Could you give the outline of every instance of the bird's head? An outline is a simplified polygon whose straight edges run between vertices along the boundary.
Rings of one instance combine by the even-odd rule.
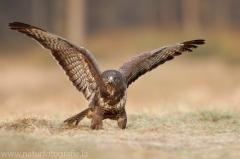
[[[101,76],[102,77],[102,81],[104,85],[106,90],[108,91],[106,92],[113,92],[109,94],[111,94],[116,91],[121,90],[119,89],[125,88],[125,84],[121,73],[119,71],[113,70],[106,70],[108,71],[104,71]]]
[[[105,85],[114,85],[116,86],[122,83],[122,76],[120,72],[113,70],[106,70],[108,71],[104,71],[102,74],[102,79]]]

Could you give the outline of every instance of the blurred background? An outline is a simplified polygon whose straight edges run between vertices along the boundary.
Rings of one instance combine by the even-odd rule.
[[[63,72],[50,55],[49,51],[44,50],[33,40],[11,30],[7,26],[9,22],[17,21],[33,25],[65,38],[78,45],[83,46],[92,52],[100,66],[101,70],[112,69],[117,69],[130,57],[145,51],[149,51],[173,43],[196,39],[206,39],[206,44],[201,46],[192,53],[187,53],[163,65],[151,72],[143,76],[130,86],[128,94],[128,101],[126,106],[129,113],[168,114],[186,112],[201,109],[216,109],[239,110],[240,100],[240,0],[234,0],[200,0],[124,0],[119,1],[107,0],[23,0],[19,1],[13,0],[0,0],[0,105],[1,113],[0,118],[5,118],[11,115],[24,113],[29,111],[39,113],[50,113],[64,116],[74,114],[86,107],[88,104],[80,93],[76,91],[67,79]]]

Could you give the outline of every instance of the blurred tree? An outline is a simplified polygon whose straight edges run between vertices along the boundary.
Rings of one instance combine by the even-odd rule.
[[[139,3],[138,12],[139,16],[138,14],[139,19],[138,21],[144,25],[145,23],[145,25],[151,23],[149,24],[153,23],[153,24],[157,22],[158,18],[157,20],[157,12],[158,12],[157,8],[158,6],[156,5],[156,1],[152,1],[152,3],[147,2],[149,1],[142,0],[137,3]],[[150,10],[152,11],[149,11]]]
[[[31,24],[60,35],[78,44],[83,45],[86,29],[91,35],[95,32],[106,30],[125,29],[125,28],[146,26],[150,28],[154,25],[157,25],[163,28],[168,28],[172,31],[179,31],[174,28],[180,29],[185,30],[185,35],[197,34],[202,33],[198,31],[218,28],[221,33],[226,30],[239,32],[240,20],[240,0],[224,0],[220,1],[214,0],[150,0],[120,0],[122,1],[104,0],[99,1],[93,0],[26,0],[17,1],[15,0],[0,0],[0,50],[4,47],[8,48],[7,45],[14,40],[17,41],[22,39],[9,31],[6,26],[8,22],[17,21]]]
[[[178,4],[179,2],[175,0],[165,1],[167,0],[160,0],[162,1],[158,1],[159,7],[159,13],[160,23],[162,27],[171,28],[169,29],[174,29],[179,28],[179,10],[179,6]]]
[[[85,35],[85,28],[86,22],[85,24],[86,6],[86,0],[70,0],[66,1],[66,17],[65,21],[66,21],[65,25],[66,31],[65,29],[67,39],[77,44],[82,45],[84,41]]]
[[[229,15],[230,9],[231,11],[230,4],[233,2],[228,0],[222,0],[220,3],[218,0],[214,0],[214,2],[215,6],[213,10],[214,14],[214,26],[215,28],[219,28],[220,26],[220,28],[225,30],[226,29],[229,27],[229,23],[230,23],[229,19],[230,19]]]
[[[64,15],[65,11],[65,2],[67,1],[59,0],[53,0],[55,1],[51,0],[53,1],[49,1],[52,2],[52,21],[51,26],[54,32],[55,33],[62,36],[66,36],[63,34],[65,33],[64,30],[64,26],[65,14]]]
[[[213,1],[211,0],[202,0],[201,3],[200,10],[201,8],[201,20],[203,29],[207,29],[211,27],[213,23],[214,17],[213,11],[214,5]]]
[[[200,30],[201,26],[200,25],[200,1],[198,0],[184,0],[180,1],[182,2],[182,29],[187,33],[191,34],[192,32],[196,32]]]
[[[47,4],[45,0],[32,0],[30,1],[31,5],[31,24],[37,26],[44,28],[44,29],[48,29],[49,25],[48,27],[47,23],[48,25],[47,20],[48,17],[47,12],[47,8],[48,10],[47,6],[46,8]]]

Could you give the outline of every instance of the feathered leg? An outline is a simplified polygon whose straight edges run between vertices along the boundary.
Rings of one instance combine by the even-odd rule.
[[[93,129],[97,129],[96,130],[102,129],[102,125],[103,115],[101,108],[97,106],[96,108],[95,106],[93,118],[91,122],[91,126],[89,126]]]
[[[118,125],[120,129],[125,129],[126,127],[127,121],[127,117],[125,109],[121,112],[121,113],[118,119],[117,120]]]

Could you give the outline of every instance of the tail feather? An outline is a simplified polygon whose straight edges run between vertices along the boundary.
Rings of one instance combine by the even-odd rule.
[[[70,124],[69,125],[74,123],[75,122],[76,122],[75,125],[79,125],[78,124],[86,115],[87,117],[87,115],[91,110],[91,108],[88,108],[79,113],[65,120],[64,123]]]

